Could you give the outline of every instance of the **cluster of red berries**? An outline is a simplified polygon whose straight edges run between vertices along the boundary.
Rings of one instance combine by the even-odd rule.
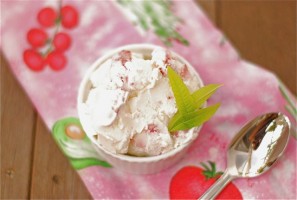
[[[24,61],[29,68],[34,71],[39,71],[43,70],[46,65],[49,65],[51,69],[56,70],[61,70],[66,66],[67,60],[64,53],[71,45],[71,37],[65,32],[59,32],[60,26],[66,29],[71,29],[77,26],[79,18],[77,10],[73,6],[66,5],[60,8],[58,14],[54,9],[50,7],[46,7],[40,10],[37,16],[38,21],[42,28],[35,28],[30,29],[27,34],[27,39],[31,47],[31,48],[24,51],[23,56]],[[52,28],[55,27],[55,29],[53,37],[49,37],[47,32],[43,28]]]

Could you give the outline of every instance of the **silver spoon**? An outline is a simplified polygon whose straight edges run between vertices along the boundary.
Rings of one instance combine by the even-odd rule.
[[[287,117],[280,113],[269,113],[264,115],[256,117],[255,119],[246,124],[232,140],[228,149],[227,158],[227,168],[225,172],[199,199],[214,199],[231,180],[236,178],[255,177],[260,175],[268,170],[283,153],[289,140],[290,121]]]

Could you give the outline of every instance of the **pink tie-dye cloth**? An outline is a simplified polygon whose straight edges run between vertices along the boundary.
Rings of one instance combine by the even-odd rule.
[[[241,59],[238,53],[224,37],[221,32],[217,30],[197,5],[191,1],[175,1],[171,4],[159,4],[163,8],[169,6],[173,16],[178,16],[181,20],[173,21],[177,25],[175,32],[171,32],[163,38],[160,33],[154,33],[154,27],[150,25],[150,30],[146,30],[139,24],[132,23],[134,17],[129,17],[129,6],[119,2],[103,1],[31,1],[1,1],[1,49],[10,65],[11,69],[25,90],[49,129],[58,132],[56,126],[58,122],[72,116],[71,120],[77,120],[76,99],[79,84],[89,66],[99,57],[109,50],[126,44],[139,43],[150,43],[163,46],[172,41],[171,49],[184,57],[194,66],[201,76],[205,84],[214,83],[222,83],[223,87],[211,98],[210,102],[221,102],[221,107],[213,118],[203,126],[199,136],[183,159],[165,171],[151,175],[135,175],[123,173],[105,163],[95,161],[85,162],[67,155],[94,198],[139,199],[168,199],[173,190],[183,190],[175,185],[177,180],[183,182],[185,187],[195,181],[190,177],[175,177],[176,173],[180,170],[186,170],[186,166],[195,166],[192,171],[199,170],[201,162],[214,161],[218,170],[223,171],[226,166],[226,150],[231,139],[246,122],[258,115],[268,112],[283,112],[290,118],[293,126],[290,140],[284,155],[270,171],[259,177],[251,179],[235,179],[233,183],[244,199],[296,199],[296,139],[293,135],[295,131],[296,100],[285,88],[274,74],[246,61]],[[44,37],[49,42],[57,32],[63,32],[71,39],[69,48],[65,42],[65,38],[41,48]],[[61,16],[70,11],[68,22],[63,22],[59,29],[55,32],[58,22],[52,23],[52,19],[60,18],[57,11],[61,11]],[[47,56],[40,57],[33,53],[47,51],[51,53]],[[32,28],[38,28],[34,31],[40,37],[27,35]],[[43,8],[51,7],[50,11],[38,14]],[[162,16],[153,19],[163,20]],[[53,52],[54,48],[63,50]],[[42,29],[43,33],[39,35],[38,31]],[[179,33],[181,37],[176,37],[175,33]],[[43,62],[46,57],[47,64]],[[67,4],[69,9],[64,9]]]

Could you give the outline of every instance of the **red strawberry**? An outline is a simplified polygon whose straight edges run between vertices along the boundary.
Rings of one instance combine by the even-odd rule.
[[[197,199],[204,194],[209,187],[219,178],[222,173],[220,172],[216,172],[216,168],[215,163],[209,162],[211,169],[205,164],[201,163],[204,169],[198,167],[192,166],[188,166],[183,168],[177,172],[171,180],[170,185],[170,199]],[[240,192],[237,188],[233,183],[229,183],[215,199],[242,199],[242,196]]]

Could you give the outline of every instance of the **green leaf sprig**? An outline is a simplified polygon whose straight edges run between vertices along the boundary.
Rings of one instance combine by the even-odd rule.
[[[180,76],[169,66],[167,68],[169,81],[175,98],[178,110],[176,114],[170,119],[168,126],[168,131],[172,132],[180,130],[187,130],[200,125],[209,120],[216,112],[220,105],[219,103],[205,108],[203,108],[203,104],[205,103],[208,98],[210,98],[221,85],[219,84],[211,84],[203,87],[197,90],[191,94],[189,90],[185,84]]]

